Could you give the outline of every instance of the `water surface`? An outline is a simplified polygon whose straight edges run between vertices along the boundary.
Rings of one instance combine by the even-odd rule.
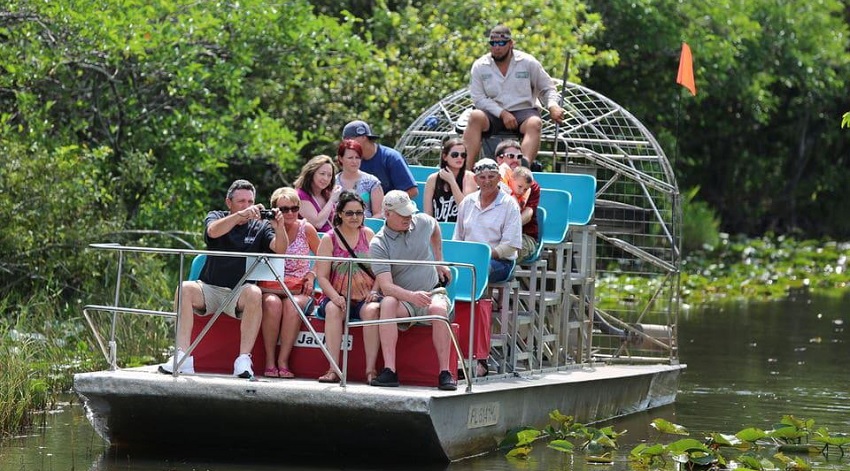
[[[709,432],[734,433],[749,426],[768,430],[786,414],[812,419],[833,432],[850,433],[850,351],[847,324],[850,320],[850,295],[837,299],[798,297],[770,303],[731,304],[684,311],[680,320],[680,357],[689,366],[682,375],[676,404],[611,422],[616,430],[629,430],[619,441],[620,450],[614,452],[615,464],[601,468],[622,471],[630,469],[626,461],[629,450],[642,441],[660,441],[649,423],[658,417],[683,425],[691,431],[691,437],[700,439]],[[78,405],[65,403],[60,410],[43,416],[36,427],[25,436],[3,442],[0,446],[0,471],[33,470],[151,471],[156,470],[188,471],[193,470],[358,470],[385,469],[378,454],[372,463],[328,465],[326,457],[299,463],[273,449],[251,456],[229,456],[206,459],[166,458],[162,456],[132,456],[108,450],[84,418]],[[404,469],[464,471],[473,470],[546,470],[565,469],[583,471],[601,469],[585,464],[583,454],[567,455],[548,449],[539,442],[528,461],[509,460],[496,453],[442,466],[417,467],[414,463]],[[850,471],[850,458],[816,456],[808,458],[816,469]],[[227,450],[228,443],[221,443],[222,450]]]

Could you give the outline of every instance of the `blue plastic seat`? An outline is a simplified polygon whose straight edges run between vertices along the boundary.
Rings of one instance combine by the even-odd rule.
[[[384,225],[385,221],[386,220],[378,218],[364,218],[364,225],[369,228],[376,234]]]
[[[202,254],[196,256],[192,261],[189,273],[187,279],[189,281],[194,281],[199,279],[200,275],[205,263],[206,259],[206,255]]]
[[[538,237],[540,241],[535,252],[532,253],[523,260],[519,261],[520,264],[527,265],[536,262],[541,256],[544,243],[543,242],[547,227],[547,211],[543,206],[538,206],[536,213],[538,228]]]
[[[546,210],[546,226],[541,235],[541,240],[542,244],[553,245],[559,244],[566,239],[570,221],[569,216],[571,208],[571,194],[565,191],[551,189],[545,188],[541,188],[540,202],[538,207]]]
[[[430,175],[438,171],[440,168],[432,166],[414,165],[409,165],[410,170],[416,182],[425,182]]]
[[[439,222],[441,232],[441,236],[443,240],[451,240],[453,236],[456,224],[455,222],[443,222]]]
[[[547,189],[567,191],[572,196],[568,220],[569,224],[576,225],[588,224],[593,217],[596,195],[596,178],[590,175],[581,174],[534,172],[533,175],[535,180],[543,189]],[[547,207],[550,217],[553,216],[551,207]]]
[[[425,182],[417,182],[418,191],[418,195],[414,198],[412,200],[416,205],[420,212],[424,212],[424,208],[423,203],[425,188]]]
[[[456,299],[464,301],[470,301],[479,299],[483,296],[487,286],[490,260],[490,248],[487,244],[476,242],[449,240],[443,240],[443,259],[446,261],[462,263],[470,263],[474,265],[476,273],[476,283],[474,295],[470,292],[472,277],[471,269],[464,267],[458,267],[458,271],[456,287]]]

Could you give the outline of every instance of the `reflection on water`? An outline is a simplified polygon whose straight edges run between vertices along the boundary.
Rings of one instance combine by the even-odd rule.
[[[655,442],[658,438],[648,423],[658,417],[686,426],[694,438],[701,439],[706,432],[734,433],[747,426],[769,429],[786,414],[812,419],[833,432],[850,433],[850,373],[848,369],[848,323],[850,319],[850,295],[841,299],[801,298],[766,304],[742,304],[718,306],[684,312],[680,321],[680,357],[689,366],[681,378],[679,395],[675,405],[619,419],[611,423],[616,430],[628,430],[615,454],[615,464],[604,469],[627,471],[626,455],[635,445],[643,441]],[[273,449],[250,457],[236,456],[208,460],[135,456],[107,450],[84,418],[78,406],[67,406],[54,413],[48,414],[29,435],[5,441],[0,446],[0,471],[25,470],[90,470],[94,471],[205,470],[357,470],[386,469],[377,455],[374,462],[357,465],[328,465],[325,458],[317,458],[315,462],[293,464],[290,458]],[[496,453],[447,465],[423,468],[407,466],[403,469],[464,471],[473,470],[541,470],[564,469],[579,471],[597,470],[586,465],[581,454],[567,455],[547,449],[543,443],[537,445],[528,461],[511,461]],[[830,455],[829,459],[819,456],[810,458],[817,469],[850,471],[850,459]]]

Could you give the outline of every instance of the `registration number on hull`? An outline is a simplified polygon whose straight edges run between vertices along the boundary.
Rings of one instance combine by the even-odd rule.
[[[486,403],[471,405],[468,412],[467,428],[471,429],[494,425],[496,425],[499,421],[500,411],[499,402],[489,402]]]

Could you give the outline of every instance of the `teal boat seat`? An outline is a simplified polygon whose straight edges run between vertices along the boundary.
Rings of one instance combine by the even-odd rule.
[[[414,165],[409,165],[410,170],[416,182],[426,182],[428,177],[439,170],[439,168],[434,166]]]
[[[423,203],[425,188],[425,182],[417,182],[418,192],[417,196],[411,200],[416,204],[416,206],[420,212],[424,212],[424,208]]]
[[[194,257],[192,261],[188,277],[187,278],[188,281],[194,281],[199,279],[200,275],[205,263],[206,259],[206,255],[202,254]]]
[[[547,223],[552,224],[548,220],[547,211],[544,207],[538,206],[536,213],[538,228],[538,236],[540,243],[538,243],[536,251],[530,254],[523,260],[519,261],[520,264],[525,265],[531,264],[537,261],[540,257],[542,253],[544,243],[543,242],[547,227]]]
[[[447,240],[443,240],[443,260],[452,262],[473,264],[475,268],[476,282],[475,291],[471,293],[472,285],[472,274],[470,269],[466,267],[458,267],[458,271],[456,287],[456,299],[469,302],[480,299],[485,293],[488,282],[490,255],[490,247],[486,244],[478,242]]]
[[[443,240],[449,240],[453,238],[454,231],[456,224],[455,222],[443,222],[439,222],[441,232],[441,236]]]
[[[565,191],[551,189],[545,188],[541,188],[539,207],[545,209],[546,213],[546,225],[541,234],[541,243],[547,245],[554,245],[559,244],[566,239],[569,226],[569,215],[571,208],[571,194]]]
[[[385,220],[378,218],[364,218],[364,225],[369,228],[375,233],[376,233],[384,226]]]
[[[584,225],[589,223],[593,216],[596,196],[596,178],[590,175],[580,174],[539,172],[533,172],[534,180],[544,189],[549,189],[566,191],[572,196],[568,219],[569,225]],[[547,207],[551,218],[553,208]]]

